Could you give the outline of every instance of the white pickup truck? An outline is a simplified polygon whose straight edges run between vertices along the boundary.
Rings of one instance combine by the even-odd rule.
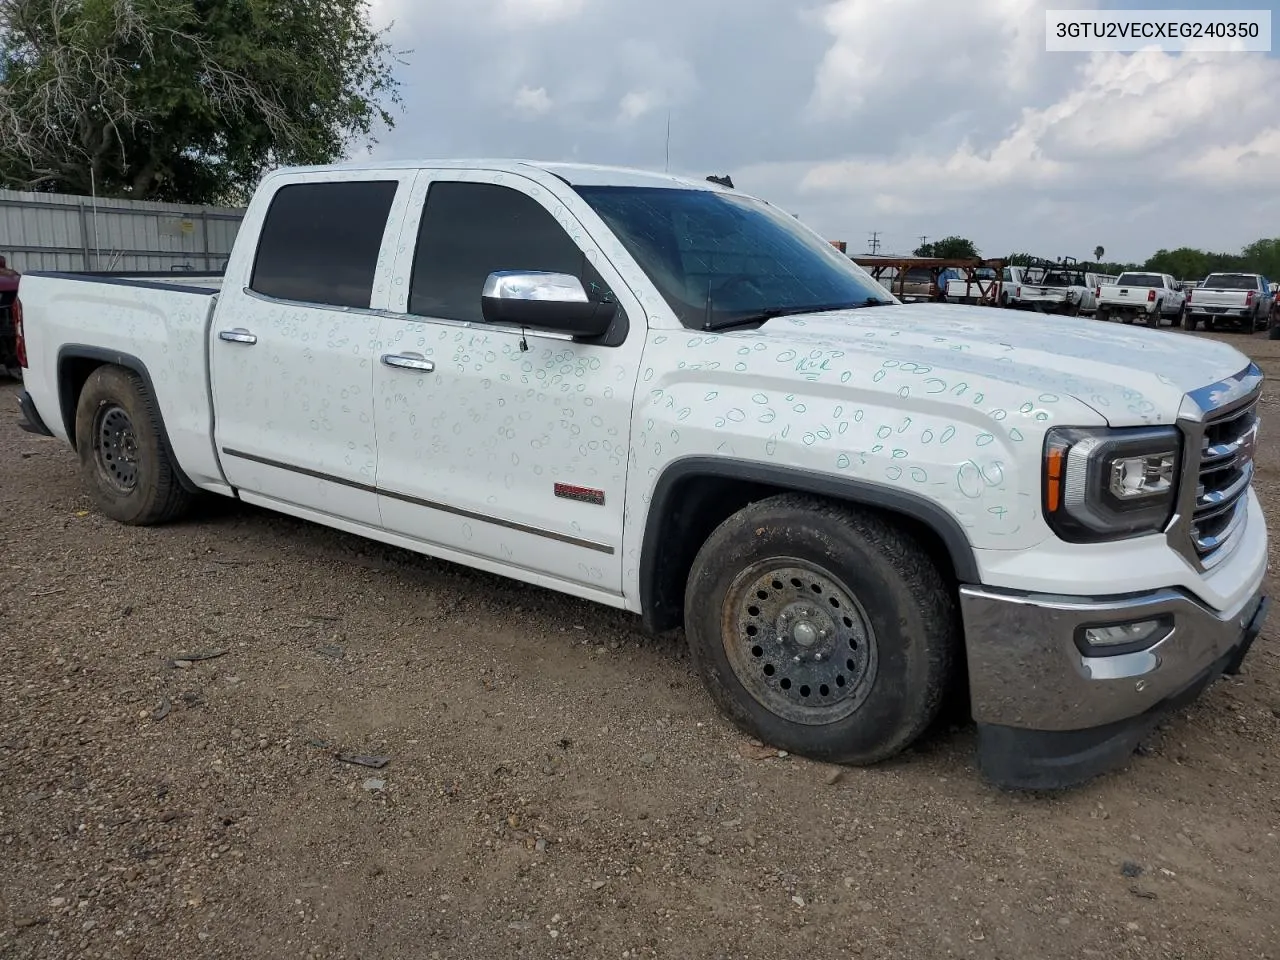
[[[1094,289],[1088,281],[1084,272],[1070,267],[1032,267],[1027,269],[1022,279],[1018,302],[1020,307],[1043,313],[1074,315],[1093,312],[1095,305]]]
[[[1186,329],[1193,330],[1203,322],[1205,329],[1214,329],[1221,323],[1227,323],[1249,332],[1267,329],[1270,323],[1274,299],[1269,281],[1263,275],[1244,273],[1216,273],[1209,275],[1201,285],[1187,293]]]
[[[1239,666],[1265,619],[1266,525],[1251,485],[1262,373],[1239,352],[1221,343],[1136,335],[1068,317],[1050,326],[1011,324],[1000,312],[951,304],[902,305],[824,239],[784,211],[721,185],[670,176],[578,165],[502,161],[409,163],[278,170],[253,196],[222,280],[26,274],[18,319],[24,427],[73,445],[86,487],[103,513],[125,524],[154,524],[180,517],[196,494],[210,492],[637,613],[656,632],[682,627],[711,698],[742,728],[776,747],[828,761],[867,764],[898,754],[927,728],[954,683],[966,677],[983,772],[1006,787],[1058,788],[1120,765],[1162,715]]]
[[[1149,327],[1160,327],[1162,319],[1168,319],[1174,328],[1182,325],[1185,312],[1185,295],[1177,281],[1170,275],[1145,272],[1129,272],[1121,274],[1113,284],[1102,284],[1097,289],[1096,320],[1107,321],[1117,317],[1127,324],[1140,319]]]

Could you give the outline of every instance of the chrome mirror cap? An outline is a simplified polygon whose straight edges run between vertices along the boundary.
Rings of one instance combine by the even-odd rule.
[[[573,275],[560,273],[539,271],[497,271],[487,277],[481,297],[502,300],[533,301],[546,301],[562,303],[588,303],[588,297],[581,281]]]

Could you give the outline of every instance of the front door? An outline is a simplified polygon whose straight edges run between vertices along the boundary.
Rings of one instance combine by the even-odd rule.
[[[429,551],[492,567],[550,585],[572,584],[616,597],[621,593],[623,514],[632,401],[645,335],[645,314],[581,221],[585,207],[531,179],[496,173],[488,182],[445,170],[419,173],[391,286],[393,316],[384,320],[375,379],[380,506],[385,526],[422,542]],[[612,331],[595,343],[576,342],[567,336],[486,324],[480,309],[485,277],[498,270],[547,270],[579,276],[591,297],[616,297],[620,308]]]
[[[246,500],[260,500],[280,509],[299,508],[368,525],[378,525],[373,387],[380,318],[370,310],[377,276],[387,274],[390,265],[380,252],[393,248],[413,174],[361,174],[320,181],[283,178],[262,218],[241,225],[243,236],[259,235],[258,246],[233,256],[210,334],[211,382],[215,410],[214,439],[225,476]],[[395,200],[403,183],[403,193],[398,209]]]

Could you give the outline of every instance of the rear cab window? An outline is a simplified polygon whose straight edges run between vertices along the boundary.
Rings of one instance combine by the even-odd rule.
[[[1136,287],[1160,287],[1164,286],[1162,276],[1144,273],[1123,273],[1116,282],[1117,286],[1125,287],[1129,286]]]
[[[1259,287],[1256,275],[1240,274],[1212,274],[1204,281],[1204,288],[1219,290],[1239,290],[1244,291],[1255,290]]]
[[[397,180],[371,180],[363,181],[326,181],[291,183],[279,188],[272,198],[260,232],[249,287],[255,293],[269,298],[324,306],[369,309],[374,281],[390,212],[399,184]]]

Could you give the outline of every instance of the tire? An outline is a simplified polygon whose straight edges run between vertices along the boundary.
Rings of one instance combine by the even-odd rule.
[[[1171,326],[1174,328],[1180,328],[1184,326],[1187,310],[1184,303],[1175,315],[1171,318]]]
[[[128,525],[156,525],[176,519],[189,509],[193,497],[180,483],[174,461],[168,449],[157,404],[138,375],[121,367],[106,365],[93,370],[81,391],[76,410],[75,436],[82,477],[98,509],[109,518]]]
[[[916,540],[878,515],[800,495],[784,494],[752,504],[725,521],[704,543],[691,567],[686,590],[685,623],[692,659],[716,704],[738,727],[770,745],[827,762],[870,764],[894,756],[912,743],[936,717],[943,700],[959,640],[953,594],[936,566]]]
[[[1193,332],[1196,330],[1198,322],[1198,318],[1192,314],[1187,314],[1184,319],[1183,324],[1184,329],[1189,332]]]
[[[1150,328],[1159,328],[1161,324],[1161,320],[1162,302],[1157,302],[1155,306],[1155,310],[1147,315],[1146,320],[1146,325]]]
[[[1109,309],[1101,307],[1099,307],[1096,312],[1096,319],[1102,322],[1110,322],[1111,316]]]

